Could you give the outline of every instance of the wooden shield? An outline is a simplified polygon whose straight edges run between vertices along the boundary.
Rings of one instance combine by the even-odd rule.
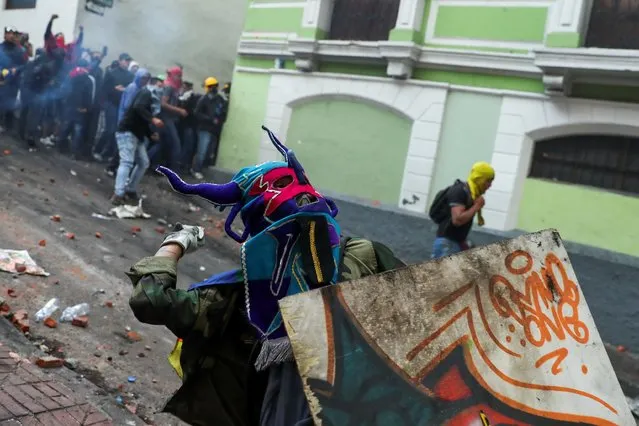
[[[456,425],[528,425],[535,426],[568,424],[617,425],[635,425],[634,421],[580,288],[559,234],[552,229],[471,250],[453,256],[285,298],[280,305],[307,396],[316,424],[327,426],[356,425]]]

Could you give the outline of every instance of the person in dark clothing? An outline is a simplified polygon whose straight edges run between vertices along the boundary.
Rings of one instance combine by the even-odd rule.
[[[89,53],[90,64],[89,69],[89,74],[94,78],[95,82],[96,92],[93,104],[87,114],[87,119],[85,135],[85,142],[83,151],[83,155],[86,157],[90,156],[92,151],[98,128],[102,102],[103,101],[102,90],[104,77],[104,73],[100,65],[104,57],[108,54],[108,50],[106,46],[100,51],[94,51]]]
[[[217,149],[219,130],[225,118],[226,102],[224,98],[218,91],[218,81],[213,77],[208,77],[204,83],[206,94],[199,101],[195,109],[195,113],[198,123],[198,144],[193,166],[193,176],[198,179],[203,179],[202,170],[207,153],[211,151],[216,152]]]
[[[433,245],[431,258],[435,259],[458,253],[469,248],[467,238],[473,225],[474,216],[477,216],[477,226],[484,226],[484,219],[481,211],[485,203],[483,195],[491,187],[495,174],[493,167],[485,162],[477,162],[472,167],[467,181],[456,180],[453,185],[446,189],[443,207],[446,214],[442,216],[442,220],[438,222],[438,229]]]
[[[227,117],[230,99],[231,85],[230,81],[223,86],[223,87],[219,94],[224,103],[221,105],[221,109],[218,115],[219,124],[216,128],[214,143],[209,144],[204,160],[203,167],[214,166],[219,147],[219,142],[221,138],[221,134]]]
[[[24,49],[20,46],[18,38],[19,34],[18,30],[13,27],[5,27],[4,32],[4,40],[0,45],[0,118],[4,123],[5,127],[11,128],[13,124],[13,116],[19,89],[19,81],[22,68],[26,62]]]
[[[157,144],[150,149],[149,154],[153,164],[158,164],[162,163],[162,153],[166,159],[166,163],[173,169],[178,169],[181,158],[181,143],[177,129],[176,123],[180,117],[186,117],[188,114],[186,110],[178,106],[179,94],[182,84],[182,70],[179,66],[167,70],[167,76],[164,84],[161,108],[161,118],[165,125],[161,132],[160,144]]]
[[[126,200],[125,195],[130,194],[136,199],[139,184],[149,164],[149,160],[144,139],[156,140],[160,137],[152,128],[161,128],[164,123],[153,113],[159,113],[159,109],[155,107],[154,95],[149,87],[145,87],[139,90],[120,122],[116,136],[120,158],[120,162],[116,176],[114,193],[110,201],[115,205],[122,205]]]
[[[21,95],[21,101],[26,109],[24,117],[20,117],[25,121],[24,138],[30,148],[35,147],[35,142],[38,137],[38,128],[42,123],[44,116],[44,112],[46,92],[51,76],[48,64],[49,60],[44,49],[38,49],[34,59],[26,64],[23,70],[22,74],[20,91]]]
[[[178,129],[182,142],[182,157],[181,164],[183,171],[188,171],[192,172],[192,164],[195,148],[197,144],[197,121],[195,115],[195,108],[201,96],[193,91],[193,84],[189,82],[184,82],[184,87],[183,92],[180,96],[178,106],[186,110],[188,114],[186,117],[180,119],[178,123]]]
[[[69,136],[72,135],[71,153],[73,157],[81,157],[83,151],[82,147],[86,125],[88,111],[93,106],[96,89],[95,80],[90,74],[88,69],[89,63],[82,58],[71,72],[69,81],[70,91],[65,103],[65,126],[60,139],[60,150],[65,150]]]
[[[118,109],[122,95],[126,87],[133,81],[134,75],[127,70],[132,59],[127,53],[122,53],[119,57],[118,66],[109,70],[105,76],[103,85],[105,124],[105,129],[96,147],[94,157],[99,161],[107,159],[116,154],[117,150],[115,139],[115,134],[118,124]]]
[[[60,17],[56,14],[51,16],[51,17],[44,34],[44,44],[47,54],[58,61],[62,60],[70,64],[75,64],[79,58],[81,52],[83,41],[83,26],[78,27],[80,31],[76,40],[66,45],[65,36],[61,33],[53,34],[52,29],[54,21]]]

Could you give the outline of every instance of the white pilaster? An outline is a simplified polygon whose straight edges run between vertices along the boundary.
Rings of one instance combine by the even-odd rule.
[[[403,30],[420,31],[424,13],[425,0],[400,0],[398,15],[395,30]]]
[[[318,28],[323,31],[328,32],[330,29],[331,18],[334,4],[334,0],[306,0],[306,4],[304,8],[302,27],[305,28]]]
[[[574,33],[583,34],[586,30],[590,14],[590,10],[592,6],[592,0],[556,0],[551,7],[546,29],[546,34],[554,33]]]

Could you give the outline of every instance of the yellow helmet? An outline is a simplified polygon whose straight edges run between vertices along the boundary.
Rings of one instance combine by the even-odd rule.
[[[209,87],[218,85],[218,81],[216,78],[212,77],[209,77],[205,79],[204,83],[204,87],[207,88]]]

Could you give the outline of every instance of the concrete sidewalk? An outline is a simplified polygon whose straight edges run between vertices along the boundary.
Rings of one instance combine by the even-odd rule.
[[[65,368],[43,369],[35,365],[36,359],[43,356],[4,318],[0,317],[0,426],[28,425],[70,426],[77,425],[143,425],[142,421],[108,399],[98,396],[102,393],[90,383]]]

